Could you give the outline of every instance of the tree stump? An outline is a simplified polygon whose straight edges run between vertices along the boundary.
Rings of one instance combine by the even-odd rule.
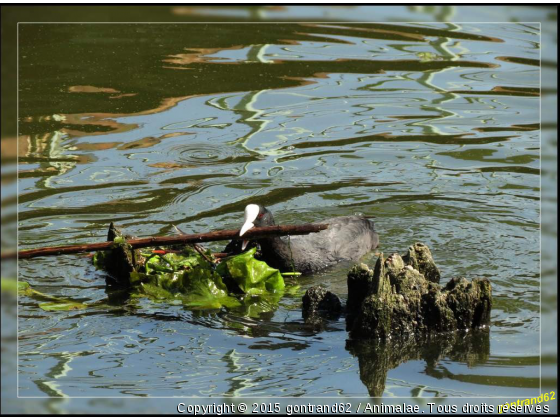
[[[400,337],[422,333],[434,333],[482,327],[489,323],[492,304],[492,286],[487,278],[475,278],[470,282],[464,278],[453,278],[443,288],[439,285],[440,275],[427,246],[418,243],[410,247],[404,258],[395,253],[386,258],[381,253],[373,271],[365,264],[353,266],[348,275],[347,329],[351,338],[370,338],[387,340],[394,336]]]

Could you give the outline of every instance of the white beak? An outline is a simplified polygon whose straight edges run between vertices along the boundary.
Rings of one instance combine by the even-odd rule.
[[[240,238],[244,234],[249,230],[254,227],[254,224],[252,222],[248,221],[246,221],[241,228],[239,234]]]
[[[245,207],[244,223],[240,230],[239,235],[240,237],[244,235],[247,231],[254,227],[254,223],[253,223],[256,219],[259,213],[259,206],[254,204],[250,204]],[[247,241],[243,241],[241,249],[244,250],[249,242]]]

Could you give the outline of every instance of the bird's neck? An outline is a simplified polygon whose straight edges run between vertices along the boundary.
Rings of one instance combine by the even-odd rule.
[[[292,264],[295,264],[291,247],[288,237],[284,239],[277,237],[273,237],[271,238],[266,238],[259,241],[260,243],[263,254],[273,267],[284,271],[293,269]]]

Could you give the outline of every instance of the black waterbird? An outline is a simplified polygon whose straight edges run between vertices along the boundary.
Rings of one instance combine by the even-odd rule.
[[[327,229],[303,236],[262,238],[251,242],[238,240],[232,241],[226,248],[225,252],[236,253],[245,250],[249,243],[253,246],[259,244],[261,251],[261,258],[269,265],[282,271],[295,271],[303,273],[310,273],[315,272],[342,261],[356,260],[377,247],[379,242],[378,234],[375,232],[374,223],[365,216],[344,216],[327,219],[319,222],[330,225]],[[245,209],[245,216],[244,223],[240,231],[240,238],[252,227],[262,227],[275,225],[272,213],[262,205],[250,204]]]

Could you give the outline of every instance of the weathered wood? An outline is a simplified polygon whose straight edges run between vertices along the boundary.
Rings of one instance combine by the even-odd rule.
[[[142,248],[156,246],[162,246],[178,244],[190,244],[215,241],[239,239],[239,230],[222,230],[205,233],[136,239],[130,239],[126,241],[134,248]],[[106,242],[79,245],[48,247],[9,253],[2,253],[1,259],[7,259],[14,258],[25,259],[42,256],[69,254],[106,250],[114,244],[111,240]],[[306,235],[310,233],[318,232],[327,228],[329,224],[307,224],[303,225],[283,225],[263,227],[259,228],[255,227],[248,231],[243,235],[243,239],[253,239],[272,236],[295,235]]]
[[[453,278],[443,287],[439,285],[440,273],[432,258],[429,248],[420,242],[410,247],[404,258],[395,253],[386,258],[381,254],[373,271],[365,264],[355,265],[348,274],[347,328],[352,339],[378,339],[386,342],[396,337],[405,337],[411,335],[422,335],[486,327],[489,323],[492,305],[492,286],[487,278],[475,278],[471,281],[461,278]]]

